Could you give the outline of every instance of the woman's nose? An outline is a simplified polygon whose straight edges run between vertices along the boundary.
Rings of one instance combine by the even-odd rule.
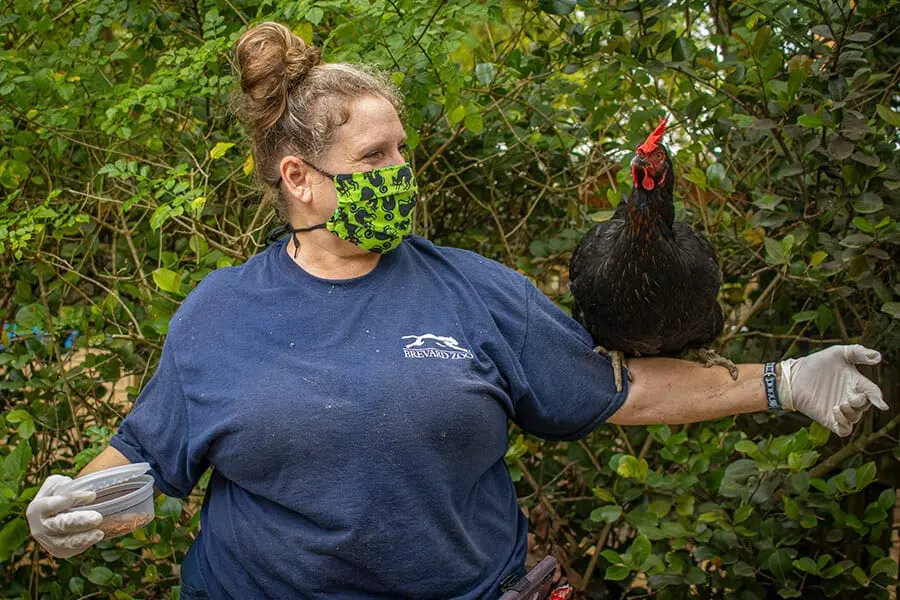
[[[390,157],[391,162],[390,163],[391,166],[402,164],[406,162],[406,157],[399,150],[395,150]]]

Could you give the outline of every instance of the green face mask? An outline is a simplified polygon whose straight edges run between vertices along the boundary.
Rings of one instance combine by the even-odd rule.
[[[333,180],[337,195],[337,208],[327,222],[310,227],[293,229],[287,228],[294,234],[324,228],[341,238],[371,252],[386,253],[396,248],[401,242],[403,237],[411,232],[413,210],[415,206],[417,187],[411,167],[408,163],[355,173],[333,175],[311,165],[312,168]],[[300,247],[294,236],[295,249]]]

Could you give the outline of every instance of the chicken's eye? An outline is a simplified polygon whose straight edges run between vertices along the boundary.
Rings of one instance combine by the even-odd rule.
[[[660,159],[664,156],[663,155],[662,151],[657,151],[654,156],[656,159]]]

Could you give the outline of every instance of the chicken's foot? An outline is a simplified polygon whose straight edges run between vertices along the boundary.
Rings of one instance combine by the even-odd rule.
[[[607,356],[610,360],[612,364],[613,373],[615,385],[617,392],[621,392],[623,389],[623,369],[625,366],[625,358],[623,353],[618,351],[608,351],[604,346],[598,346],[594,348],[594,352]],[[633,380],[629,371],[628,376],[629,381]]]
[[[704,348],[688,349],[679,356],[683,359],[698,362],[706,367],[719,366],[726,368],[729,372],[733,380],[737,380],[739,375],[739,371],[735,364],[730,360],[720,355],[712,349]]]

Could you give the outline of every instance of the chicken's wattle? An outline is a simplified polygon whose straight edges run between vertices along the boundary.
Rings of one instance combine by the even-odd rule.
[[[655,185],[655,181],[653,179],[645,169],[644,173],[644,177],[642,181],[642,186],[645,190],[649,191],[654,189]]]

